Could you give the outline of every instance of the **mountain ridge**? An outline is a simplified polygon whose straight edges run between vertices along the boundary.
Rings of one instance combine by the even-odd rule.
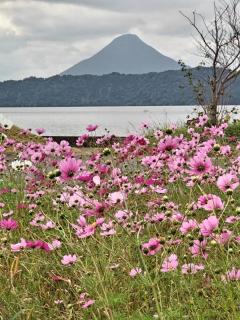
[[[194,105],[197,103],[187,79],[182,71],[178,70],[164,71],[166,72],[127,75],[116,73],[100,76],[94,75],[72,76],[54,76],[46,79],[32,77],[17,81],[11,80],[0,83],[0,107],[28,107],[75,106],[151,106],[163,105],[165,106],[178,105]],[[226,104],[233,105],[240,105],[240,77],[233,84],[231,90],[231,96],[227,97]],[[206,68],[199,69],[192,69],[194,76],[202,78],[207,78],[212,69]]]

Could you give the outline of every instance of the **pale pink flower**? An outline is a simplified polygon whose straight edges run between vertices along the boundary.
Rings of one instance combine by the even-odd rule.
[[[109,236],[114,235],[116,234],[116,230],[114,228],[113,222],[111,221],[108,222],[110,223],[103,223],[100,227],[101,230],[100,235],[105,236]]]
[[[99,176],[98,175],[93,177],[93,181],[96,186],[99,186],[101,184],[101,180]]]
[[[142,273],[142,269],[137,267],[137,268],[130,269],[132,270],[129,272],[129,274],[131,277],[135,277],[139,274]]]
[[[234,266],[231,270],[226,272],[226,274],[221,277],[222,279],[222,281],[239,281],[240,279],[240,269],[236,269]]]
[[[201,208],[205,209],[207,211],[222,210],[224,207],[224,205],[220,197],[217,196],[212,194],[208,194],[206,195],[200,196],[198,200],[198,207]]]
[[[202,264],[196,265],[198,264],[188,263],[190,264],[186,264],[182,265],[182,274],[194,274],[201,270],[204,270],[204,266]]]
[[[110,193],[109,196],[110,201],[114,204],[118,203],[119,202],[121,203],[126,198],[126,194],[125,196],[124,192],[118,191],[116,192]]]
[[[22,238],[21,237],[21,241],[19,243],[13,244],[10,245],[11,249],[11,251],[15,252],[19,252],[20,251],[24,248],[26,248],[27,244],[26,240]]]
[[[114,216],[115,216],[115,217],[119,222],[123,222],[129,219],[129,217],[133,216],[132,215],[132,212],[130,212],[126,210],[120,210],[116,212]]]
[[[211,216],[206,219],[200,224],[200,231],[203,236],[207,237],[211,235],[212,235],[213,231],[218,227],[219,221],[217,217],[215,216]]]
[[[231,149],[229,145],[225,145],[227,146],[221,146],[220,149],[220,153],[223,155],[229,155],[231,153]]]
[[[45,129],[43,128],[37,128],[34,130],[38,133],[36,134],[43,135],[41,134],[45,133]]]
[[[190,247],[189,250],[195,258],[197,256],[202,256],[206,259],[208,256],[207,252],[206,254],[206,248],[207,242],[205,239],[204,241],[194,240],[193,242],[193,246]]]
[[[68,265],[73,264],[77,261],[77,257],[74,253],[74,255],[64,255],[61,261],[61,263],[64,265]]]
[[[230,174],[226,174],[219,177],[217,181],[217,185],[220,190],[224,192],[225,192],[229,189],[234,190],[239,186],[239,180],[237,176],[229,173]]]
[[[232,234],[232,231],[228,230],[224,230],[220,235],[216,235],[216,240],[219,244],[223,244],[223,245],[229,242],[231,238]]]
[[[178,263],[178,258],[176,254],[172,254],[164,260],[162,266],[161,271],[163,272],[167,272],[172,271],[177,269]]]
[[[88,294],[85,292],[80,295],[80,299],[79,301],[83,309],[85,309],[89,307],[96,302],[95,301],[95,300],[89,298]]]
[[[49,244],[50,249],[52,250],[60,248],[62,244],[61,241],[60,241],[56,239],[57,240],[53,240],[51,244]]]
[[[240,217],[234,216],[230,216],[228,217],[227,217],[225,221],[230,224],[234,224],[236,222],[240,220]]]
[[[191,219],[187,221],[185,221],[183,222],[180,228],[180,230],[182,234],[186,234],[191,231],[197,228],[197,224],[196,220]]]

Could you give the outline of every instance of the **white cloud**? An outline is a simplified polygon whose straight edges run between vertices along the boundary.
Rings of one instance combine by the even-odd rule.
[[[179,10],[189,13],[195,9],[203,13],[208,17],[210,13],[209,7],[213,0],[173,0],[169,1],[163,0],[35,0],[1,0],[0,5],[0,80],[12,78],[18,79],[32,75],[46,77],[60,72],[72,65],[94,54],[118,35],[129,32],[138,34],[142,39],[163,53],[177,59],[182,58],[189,64],[195,65],[200,59],[194,55],[195,46],[191,37],[192,31],[184,18],[180,15]]]

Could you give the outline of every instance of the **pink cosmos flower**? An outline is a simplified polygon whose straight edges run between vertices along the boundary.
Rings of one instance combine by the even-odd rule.
[[[126,210],[120,210],[116,212],[115,215],[114,215],[118,222],[123,222],[129,219],[129,217],[133,216],[132,215],[132,212],[130,212]]]
[[[10,218],[8,219],[4,219],[0,220],[0,229],[10,230],[14,230],[18,228],[18,223],[14,220]]]
[[[165,137],[159,141],[158,150],[164,152],[171,151],[176,148],[178,147],[180,140],[178,137],[167,136]]]
[[[231,153],[231,149],[229,145],[225,145],[227,146],[221,146],[220,149],[220,153],[223,155],[229,155]]]
[[[38,133],[36,134],[43,135],[41,134],[45,133],[45,129],[43,128],[38,128],[34,130]]]
[[[195,229],[196,227],[197,229],[197,224],[196,220],[191,219],[187,221],[185,221],[183,222],[180,228],[180,230],[182,234],[186,234],[191,231]]]
[[[236,222],[240,220],[240,217],[234,216],[230,216],[228,217],[227,217],[225,221],[230,224],[234,224]]]
[[[76,145],[79,147],[81,147],[86,141],[89,137],[89,135],[88,134],[84,134],[79,137],[78,138],[76,142]]]
[[[11,249],[11,251],[15,252],[19,252],[20,251],[27,246],[27,243],[25,239],[21,238],[21,241],[19,243],[13,244],[10,245]]]
[[[56,239],[57,240],[53,240],[51,244],[49,244],[50,249],[53,250],[60,248],[62,244],[61,241],[60,241]]]
[[[51,250],[49,244],[41,240],[35,240],[33,241],[26,241],[26,248],[39,249],[41,249],[47,252]]]
[[[219,244],[223,244],[224,245],[230,241],[232,235],[232,231],[228,230],[224,230],[220,235],[216,235],[216,240]]]
[[[212,194],[208,194],[206,195],[200,196],[198,200],[198,207],[201,208],[205,209],[207,211],[213,211],[218,209],[222,210],[224,207],[224,205],[222,201],[218,196]]]
[[[43,156],[41,152],[34,152],[31,156],[31,161],[34,163],[38,163],[42,160]]]
[[[100,176],[97,175],[93,177],[93,181],[96,186],[99,186],[101,184],[101,180]]]
[[[211,173],[214,167],[213,167],[211,159],[204,154],[200,153],[199,154],[193,157],[189,163],[190,168],[190,172],[195,175],[202,175],[207,173]]]
[[[119,201],[121,204],[126,197],[127,196],[123,193],[125,192],[119,191],[111,193],[110,192],[109,197],[110,201],[114,204],[118,203]]]
[[[92,132],[96,130],[98,127],[98,125],[93,125],[91,124],[87,126],[86,129],[88,132]]]
[[[226,272],[226,274],[221,277],[222,281],[239,281],[240,279],[240,269],[236,269],[234,266],[231,270]]]
[[[155,238],[152,238],[147,242],[141,245],[143,253],[149,256],[151,255],[155,255],[159,250],[160,252],[161,247],[162,247],[159,240]]]
[[[70,158],[63,160],[59,163],[59,167],[61,174],[61,178],[65,181],[72,179],[73,179],[76,174],[79,170],[80,166],[80,161],[73,158]]]
[[[211,235],[212,235],[213,231],[218,227],[219,221],[217,217],[215,216],[211,216],[206,219],[200,224],[200,231],[203,236],[207,237]]]
[[[148,129],[150,125],[149,122],[145,121],[141,123],[139,127],[141,129]]]
[[[188,263],[190,264],[186,264],[182,265],[182,274],[194,274],[201,270],[204,270],[204,266],[202,264],[196,265],[198,264]]]
[[[208,256],[207,252],[206,254],[206,248],[207,242],[205,239],[204,241],[194,240],[193,244],[194,245],[190,247],[189,250],[195,258],[197,256],[202,256],[206,259]]]
[[[100,227],[101,230],[100,235],[105,236],[109,236],[114,235],[116,234],[116,230],[114,228],[113,222],[111,221],[108,222],[110,223],[103,223]]]
[[[234,190],[239,186],[239,180],[237,176],[232,174],[226,174],[221,176],[220,176],[217,181],[217,185],[220,190],[224,192],[225,192],[229,189]]]
[[[142,273],[142,269],[137,267],[138,268],[131,269],[131,272],[130,270],[129,274],[131,277],[135,277],[139,274]]]
[[[81,294],[80,297],[80,303],[83,309],[85,309],[89,307],[96,302],[94,301],[96,300],[90,299],[88,298],[88,294],[85,292]]]
[[[61,261],[61,263],[64,265],[68,265],[73,264],[77,261],[77,257],[74,253],[74,255],[64,255]]]
[[[201,127],[202,127],[208,122],[209,118],[207,115],[202,115],[204,116],[199,116],[198,121],[198,125],[196,126]]]
[[[173,254],[171,255],[164,260],[162,266],[161,271],[164,272],[169,272],[177,269],[178,263],[178,258],[176,254]]]

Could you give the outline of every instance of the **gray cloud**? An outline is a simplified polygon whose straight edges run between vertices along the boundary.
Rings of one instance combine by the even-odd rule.
[[[142,39],[163,53],[177,59],[182,58],[189,64],[195,65],[199,59],[194,53],[194,44],[191,37],[192,31],[183,17],[179,13],[179,9],[189,14],[195,9],[201,12],[208,18],[211,14],[209,7],[213,0],[204,0],[200,2],[196,0],[124,0],[118,1],[106,0],[0,0],[0,80],[11,78],[17,79],[33,75],[46,77],[57,73],[87,57],[95,53],[117,36],[129,32],[138,34]]]

